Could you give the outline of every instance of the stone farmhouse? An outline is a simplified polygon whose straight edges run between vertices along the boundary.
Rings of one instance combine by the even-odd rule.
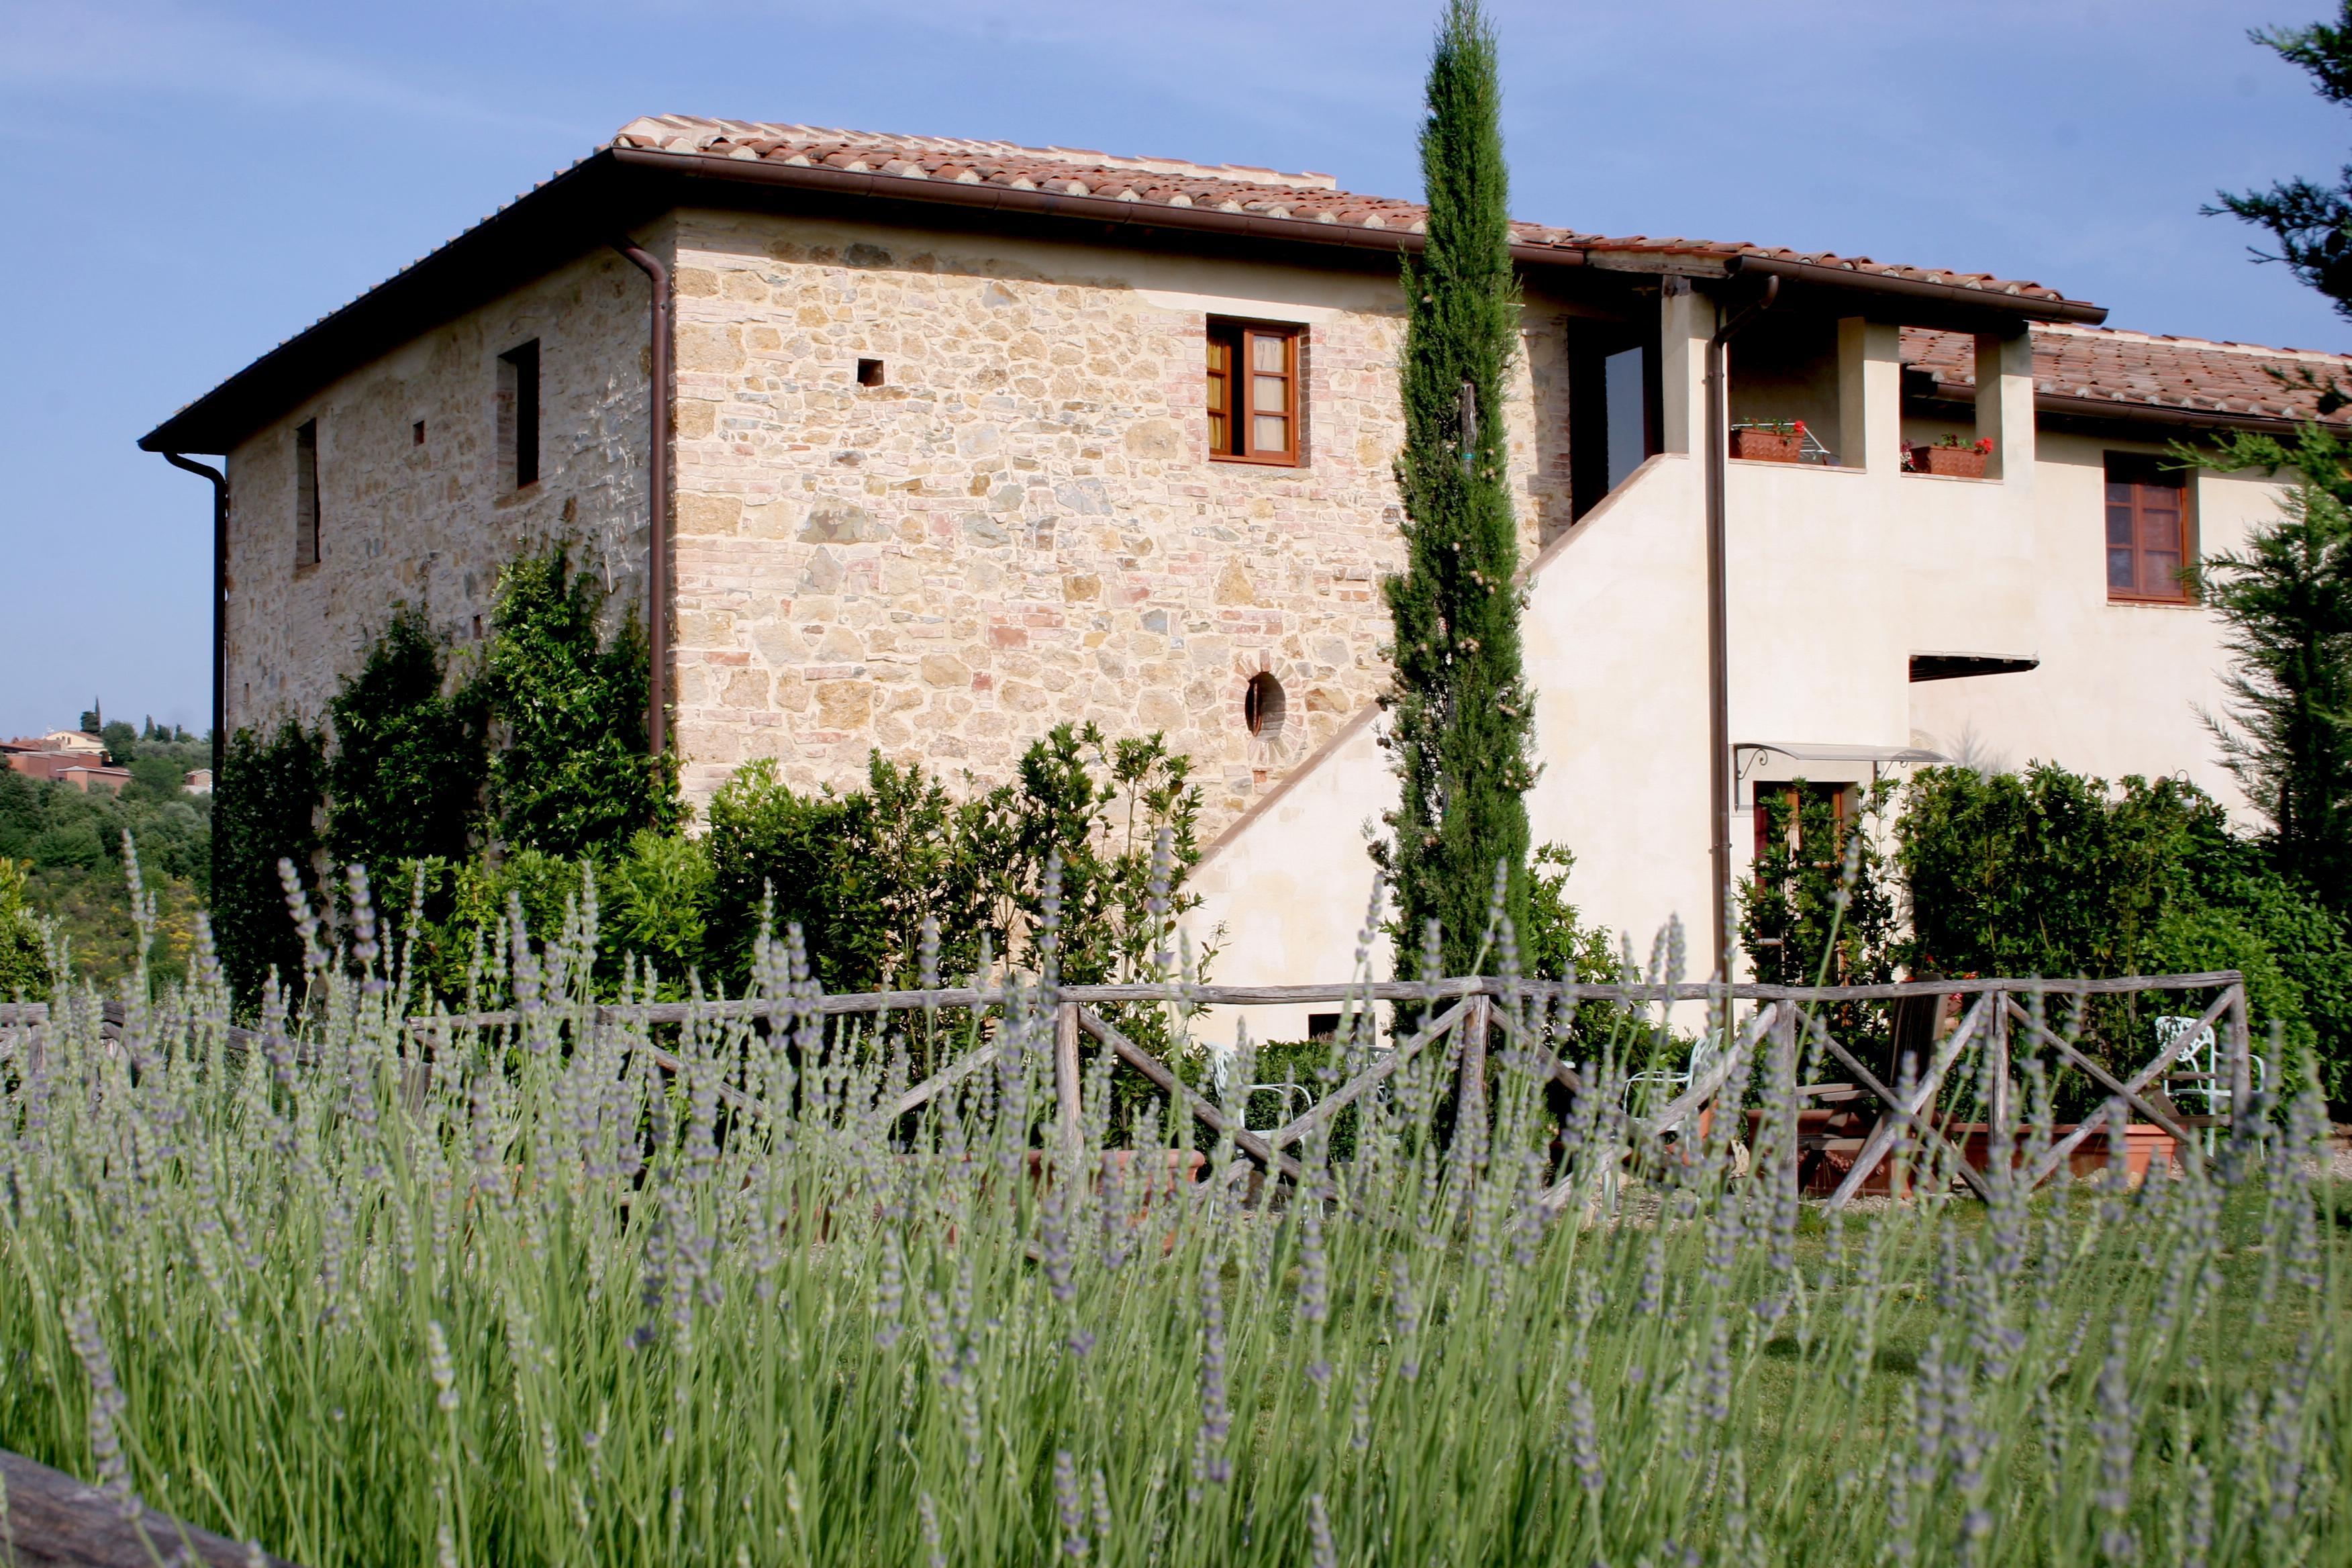
[[[1160,731],[1197,761],[1209,799],[1202,923],[1226,928],[1217,978],[1245,984],[1346,973],[1370,878],[1364,833],[1393,795],[1375,735],[1386,619],[1378,583],[1398,563],[1398,258],[1419,244],[1420,209],[1309,174],[665,115],[635,121],[587,158],[257,360],[142,438],[150,451],[226,455],[215,489],[217,732],[320,710],[399,601],[419,604],[455,645],[480,637],[500,566],[519,550],[569,540],[653,631],[658,714],[698,800],[747,759],[772,756],[799,786],[856,782],[870,751],[992,780],[1053,722],[1092,720],[1114,734]],[[2344,372],[2341,357],[2104,330],[2104,310],[2040,284],[1776,247],[1519,226],[1524,330],[1507,421],[1527,569],[1529,675],[1539,696],[1535,837],[1571,847],[1585,914],[1643,935],[1678,911],[1698,933],[1752,853],[1759,792],[1855,786],[1934,757],[2053,762],[2105,774],[2179,773],[2242,809],[2199,715],[2222,707],[2222,630],[2176,574],[2275,512],[2274,479],[2160,467],[2168,442],[2315,416],[2271,371]]]

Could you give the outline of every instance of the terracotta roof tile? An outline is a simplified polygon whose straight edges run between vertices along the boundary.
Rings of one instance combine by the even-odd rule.
[[[1416,203],[1341,190],[1332,175],[1233,165],[1206,165],[1168,158],[1112,156],[1096,151],[848,131],[785,124],[662,115],[635,120],[617,132],[613,144],[628,148],[816,165],[924,179],[942,179],[1252,214],[1394,231],[1419,232],[1424,226],[1424,209]],[[2053,300],[2065,296],[2040,283],[1739,242],[1641,236],[1610,237],[1551,226],[1514,223],[1514,239],[1524,245],[1647,257],[1685,257],[1702,262],[1751,257]]]
[[[2320,378],[2352,379],[2352,356],[2073,325],[2037,323],[2032,328],[2036,393],[2047,395],[2264,418],[2300,420],[2320,418],[2315,391],[2282,383],[2274,373],[2315,372]],[[1907,327],[1902,332],[1902,359],[1907,366],[1930,372],[1938,385],[1956,396],[1973,396],[1975,385],[1973,339],[1965,334]],[[2352,413],[2340,411],[2325,416],[2332,423],[2352,423]]]

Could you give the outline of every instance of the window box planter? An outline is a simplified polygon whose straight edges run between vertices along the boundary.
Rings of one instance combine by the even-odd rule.
[[[1797,433],[1784,434],[1759,428],[1733,428],[1729,433],[1729,456],[1735,458],[1789,463],[1800,462],[1802,437]]]
[[[1919,445],[1909,447],[1912,471],[1937,476],[1980,479],[1985,477],[1989,454],[1973,448]]]

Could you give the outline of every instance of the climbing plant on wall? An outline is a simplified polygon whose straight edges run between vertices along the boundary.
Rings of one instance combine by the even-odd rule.
[[[282,858],[307,870],[320,842],[319,820],[327,773],[324,737],[289,719],[266,736],[247,728],[234,732],[226,742],[212,812],[211,917],[219,957],[233,994],[246,1010],[253,1007],[273,966],[288,981],[300,973],[301,948],[287,910],[277,865]]]
[[[400,605],[358,672],[344,680],[329,710],[335,751],[327,773],[331,805],[327,845],[338,862],[365,864],[381,871],[418,858],[463,858],[478,819],[487,764],[483,704],[472,688],[448,692],[445,655],[420,609]]]
[[[674,754],[648,755],[646,724],[649,658],[645,630],[633,607],[609,638],[600,629],[606,594],[592,573],[572,571],[564,548],[519,559],[502,574],[493,626],[474,689],[494,721],[488,804],[500,839],[563,858],[614,855],[640,829],[673,827],[683,816]]]

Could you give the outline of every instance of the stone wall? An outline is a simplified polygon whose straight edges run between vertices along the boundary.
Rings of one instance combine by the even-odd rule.
[[[500,565],[559,538],[577,543],[575,557],[614,587],[613,614],[643,597],[650,282],[618,255],[600,251],[350,374],[241,444],[228,458],[231,484],[228,724],[265,725],[288,713],[315,721],[341,678],[355,668],[399,602],[425,606],[434,627],[462,651],[487,628]],[[498,437],[499,355],[535,337],[541,345],[541,480],[518,493],[502,485]],[[294,429],[317,418],[321,522],[320,563],[296,564]]]
[[[772,756],[799,788],[862,779],[869,750],[993,782],[1053,723],[1094,721],[1112,736],[1160,731],[1197,763],[1213,833],[1374,697],[1386,679],[1380,580],[1401,555],[1391,460],[1402,435],[1394,384],[1402,307],[1392,278],[725,214],[678,216],[676,701],[688,792],[703,798],[746,759]],[[1305,463],[1295,469],[1211,462],[1206,456],[1203,320],[1212,314],[1304,323]],[[1508,420],[1528,546],[1566,524],[1565,416],[1558,326],[1537,312]],[[1256,737],[1244,724],[1244,689],[1263,670],[1281,682],[1284,716]],[[860,385],[859,359],[882,361],[883,384]]]

